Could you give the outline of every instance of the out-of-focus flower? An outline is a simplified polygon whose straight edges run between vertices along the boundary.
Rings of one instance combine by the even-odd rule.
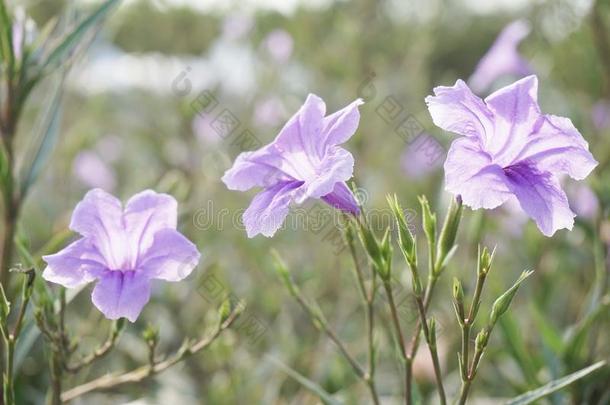
[[[461,195],[464,203],[474,209],[490,209],[500,206],[512,195],[516,197],[524,211],[534,220],[543,234],[550,237],[557,229],[572,228],[575,215],[570,209],[566,195],[560,186],[557,175],[566,174],[575,179],[583,180],[598,163],[589,152],[587,143],[568,118],[542,114],[537,101],[538,79],[534,76],[529,76],[493,93],[483,101],[472,93],[466,84],[460,80],[452,87],[438,87],[434,89],[435,96],[428,96],[426,100],[431,115],[435,124],[445,130],[462,135],[452,143],[444,165],[446,189],[456,195]]]
[[[111,163],[115,162],[119,160],[123,154],[123,140],[118,136],[113,134],[104,135],[95,145],[95,149],[99,152],[100,156],[103,156],[105,161]]]
[[[411,143],[407,145],[401,156],[401,167],[404,173],[409,177],[415,179],[419,179],[426,176],[434,171],[442,165],[442,156],[427,154],[428,143],[433,143],[438,146],[438,142],[430,135],[426,133],[422,133]]]
[[[250,15],[244,14],[231,14],[225,18],[223,22],[222,33],[222,37],[231,40],[237,40],[242,38],[246,36],[252,29],[254,25],[254,19]]]
[[[600,100],[594,104],[592,111],[592,117],[593,123],[598,131],[604,130],[610,127],[610,101],[604,100]]]
[[[84,185],[90,188],[99,188],[110,191],[114,189],[116,185],[116,177],[113,169],[102,160],[95,152],[89,151],[83,151],[76,156],[73,165],[73,173]]]
[[[265,47],[266,49],[274,60],[279,63],[283,63],[287,62],[292,54],[294,43],[292,36],[284,30],[280,29],[276,29],[268,34],[264,41]]]
[[[517,20],[506,26],[499,35],[493,45],[484,56],[480,60],[468,82],[471,88],[476,92],[482,92],[489,88],[496,80],[504,76],[512,76],[518,78],[525,76],[533,72],[527,61],[518,53],[518,45],[530,33],[530,25],[525,21],[521,20]]]
[[[358,108],[363,102],[359,99],[333,114],[325,116],[326,106],[323,100],[316,95],[310,94],[301,108],[286,124],[273,142],[254,152],[245,152],[239,155],[233,165],[224,175],[222,179],[229,189],[243,191],[256,187],[264,188],[253,200],[243,216],[243,220],[248,236],[253,237],[259,233],[269,237],[273,236],[282,224],[288,213],[291,202],[301,204],[309,198],[321,199],[335,208],[355,214],[359,212],[358,204],[345,182],[352,177],[354,161],[353,156],[340,146],[354,134],[358,126],[360,117]]]
[[[202,144],[207,145],[214,145],[220,142],[221,138],[217,131],[213,129],[211,125],[213,121],[213,117],[207,114],[201,115],[197,114],[193,120],[192,125],[192,130],[196,137]]]
[[[14,16],[14,21],[12,27],[12,32],[13,52],[17,60],[21,59],[23,55],[23,50],[24,46],[28,46],[33,42],[35,34],[36,28],[34,21],[26,15],[25,9],[21,6],[15,7]]]
[[[195,245],[176,230],[177,214],[177,202],[172,196],[147,190],[133,196],[123,208],[121,202],[111,195],[99,189],[95,189],[88,192],[72,213],[70,228],[83,237],[55,254],[42,257],[48,265],[42,274],[46,280],[71,288],[93,281],[97,281],[92,294],[92,303],[109,319],[127,318],[133,323],[150,298],[151,280],[156,279],[175,282],[186,278],[199,262],[200,255]]]
[[[597,217],[599,210],[599,201],[596,195],[588,185],[584,184],[576,184],[567,188],[567,193],[570,197],[572,201],[572,207],[578,216],[591,220],[595,219]]]
[[[276,97],[270,97],[257,104],[254,111],[254,122],[256,125],[260,125],[272,127],[278,125],[286,114],[285,108],[281,100]]]

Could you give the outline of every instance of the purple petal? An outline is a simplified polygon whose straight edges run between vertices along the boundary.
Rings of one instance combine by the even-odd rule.
[[[130,321],[135,322],[145,304],[149,301],[151,292],[150,279],[140,271],[112,271],[110,270],[105,272],[96,285],[92,294],[92,301],[97,308],[104,314],[106,318],[114,320],[124,317]]]
[[[511,192],[505,175],[501,167],[493,163],[489,155],[481,150],[477,140],[466,137],[457,139],[451,144],[444,167],[445,171],[446,190],[456,195],[461,195],[464,204],[474,209],[482,208],[491,209],[503,204],[510,196]]]
[[[440,86],[433,89],[435,96],[428,96],[425,100],[435,125],[447,131],[487,141],[493,132],[493,116],[487,107],[480,98],[474,95],[462,80],[458,80],[453,87]]]
[[[123,214],[125,231],[126,231],[132,258],[138,259],[141,253],[146,252],[152,244],[156,233],[164,229],[176,229],[177,219],[177,201],[170,195],[157,193],[151,190],[146,190],[135,195],[128,200]]]
[[[333,207],[343,211],[351,213],[354,215],[358,215],[360,211],[357,201],[352,192],[344,181],[339,183],[336,183],[332,192],[322,197],[322,200]]]
[[[325,117],[323,121],[323,127],[322,131],[325,141],[320,143],[320,147],[332,146],[339,145],[347,141],[356,131],[359,125],[360,115],[358,107],[365,102],[361,99],[357,99],[342,109],[332,114]]]
[[[297,204],[302,204],[307,198],[319,198],[332,192],[337,183],[346,181],[352,177],[353,173],[354,159],[351,153],[339,147],[335,147],[328,151],[323,161],[319,163],[317,170],[318,174],[307,182],[295,200]]]
[[[469,84],[475,91],[480,92],[488,88],[498,79],[506,75],[518,76],[520,77],[532,73],[532,69],[524,58],[518,53],[518,44],[530,33],[530,26],[526,21],[518,20],[510,24],[503,29],[490,49],[480,60],[473,74],[469,79]]]
[[[223,183],[231,190],[244,191],[248,190],[254,187],[267,187],[275,184],[279,182],[294,180],[294,176],[298,175],[293,167],[275,151],[272,144],[254,152],[244,152],[239,155],[230,169],[226,171],[222,178]]]
[[[260,233],[268,237],[272,237],[282,224],[289,211],[289,206],[295,194],[295,191],[304,183],[300,182],[287,182],[278,184],[262,191],[254,197],[250,205],[243,214],[243,220],[249,239]]]
[[[564,173],[577,180],[581,180],[587,177],[598,164],[588,149],[588,144],[572,123],[570,119],[551,115],[545,115],[536,131],[528,137],[527,143],[514,160],[525,160],[533,162],[540,171],[547,171],[555,174]]]
[[[309,158],[315,156],[319,156],[317,145],[323,141],[322,136],[322,126],[326,108],[324,101],[315,94],[309,94],[304,103],[297,113],[287,122],[278,135],[274,143],[279,153],[287,152],[295,154],[303,153]]]
[[[528,137],[539,123],[541,115],[537,100],[537,92],[538,82],[536,76],[529,76],[493,93],[485,99],[486,104],[494,114],[495,118],[494,133],[493,138],[489,139],[485,149],[493,155],[494,161],[504,167],[515,162],[515,157],[522,148]]]
[[[130,259],[130,251],[123,225],[121,201],[100,189],[95,189],[88,192],[82,201],[78,203],[73,213],[69,228],[88,238],[102,255],[109,269],[122,269]]]
[[[152,245],[144,255],[138,269],[145,273],[148,277],[153,278],[162,279],[168,281],[179,281],[187,277],[197,265],[200,259],[200,254],[194,244],[177,231],[172,229],[165,229],[158,232],[154,235],[154,241]]]
[[[542,233],[547,236],[551,236],[559,229],[566,228],[572,230],[575,214],[571,211],[565,194],[551,173],[538,171],[534,166],[526,163],[522,163],[504,169],[512,191],[515,195],[524,211],[534,220]]]
[[[43,256],[43,260],[48,264],[42,275],[45,280],[62,285],[67,288],[72,288],[92,281],[106,270],[105,260],[89,240],[82,238],[71,244],[59,252],[51,255]]]

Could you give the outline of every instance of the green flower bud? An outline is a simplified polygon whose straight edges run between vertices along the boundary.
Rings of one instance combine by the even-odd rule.
[[[491,313],[490,318],[490,324],[494,325],[497,321],[508,309],[521,283],[534,272],[532,271],[524,271],[520,276],[516,282],[503,294],[494,302]]]
[[[480,251],[478,263],[478,272],[479,276],[486,276],[490,270],[493,259],[495,253],[495,249],[490,253],[487,247],[483,247],[482,251]]]
[[[422,223],[424,232],[428,240],[428,242],[432,247],[435,243],[436,239],[436,215],[431,212],[430,206],[426,196],[422,195],[419,198],[422,210],[423,221]]]
[[[464,302],[464,294],[461,282],[456,278],[454,276],[452,291],[454,308],[459,322],[463,324],[465,319]]]
[[[416,255],[416,242],[414,237],[408,227],[408,224],[405,218],[404,213],[399,203],[396,195],[392,196],[387,195],[387,200],[396,222],[398,229],[399,245],[404,256],[409,265],[416,265],[417,260]]]
[[[298,288],[293,281],[291,276],[284,262],[277,251],[273,250],[272,249],[271,253],[273,257],[276,271],[280,277],[286,287],[289,291],[291,295],[295,296],[298,292]]]
[[[437,248],[437,260],[436,267],[439,274],[445,266],[446,260],[455,247],[455,241],[462,215],[462,200],[459,196],[452,200],[452,201],[447,212],[443,226],[439,236],[439,240]]]
[[[159,332],[157,328],[153,325],[152,324],[148,324],[142,333],[142,336],[149,346],[153,346],[157,344],[159,337]]]
[[[489,333],[487,329],[482,329],[477,335],[475,339],[475,350],[480,351],[481,351],[486,347],[489,337]]]

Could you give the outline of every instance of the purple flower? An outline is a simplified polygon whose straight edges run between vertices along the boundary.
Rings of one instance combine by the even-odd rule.
[[[530,25],[525,21],[521,20],[517,20],[506,26],[499,35],[493,45],[481,59],[475,69],[475,71],[469,79],[469,84],[475,92],[481,92],[487,89],[494,82],[501,77],[509,75],[515,76],[519,78],[532,73],[532,70],[526,60],[518,53],[518,45],[530,33]]]
[[[267,35],[266,39],[264,40],[267,50],[271,56],[276,62],[281,63],[287,62],[292,54],[294,42],[292,36],[284,30],[280,29],[276,29]]]
[[[325,116],[326,106],[322,99],[315,95],[310,94],[301,108],[286,124],[273,142],[254,152],[245,152],[239,155],[233,165],[224,175],[222,179],[229,189],[243,191],[256,187],[264,188],[253,200],[243,216],[243,220],[248,236],[253,237],[260,233],[268,237],[272,237],[282,224],[288,213],[291,202],[301,204],[309,198],[321,199],[335,208],[355,214],[359,212],[357,201],[345,182],[352,177],[354,160],[348,151],[339,146],[350,138],[357,129],[360,118],[358,108],[363,102],[359,99],[331,115]]]
[[[446,188],[451,193],[462,196],[464,203],[475,209],[482,208],[491,209],[501,205],[512,195],[516,197],[522,208],[536,223],[543,234],[550,236],[558,229],[572,228],[575,214],[570,209],[566,195],[560,187],[557,176],[564,173],[575,179],[582,181],[598,164],[589,151],[587,143],[569,119],[541,113],[537,100],[537,90],[538,82],[536,76],[529,76],[491,94],[484,101],[473,94],[464,82],[460,80],[452,87],[438,87],[434,89],[435,96],[427,96],[426,101],[435,125],[463,136],[452,142],[444,165]]]
[[[91,297],[94,304],[109,320],[125,317],[134,322],[149,299],[151,291],[151,280],[179,281],[187,277],[198,263],[200,255],[195,245],[176,230],[177,214],[177,202],[173,197],[147,190],[133,196],[123,208],[121,202],[111,195],[99,189],[95,189],[88,192],[72,213],[70,229],[80,234],[82,238],[74,242],[56,254],[44,256],[47,266],[42,275],[46,280],[71,288],[93,281],[97,281]]]
[[[424,132],[417,137],[414,141],[406,146],[401,156],[400,162],[403,173],[411,179],[422,179],[436,170],[441,166],[443,155],[437,154],[430,154],[429,150],[431,146],[437,147],[438,143],[432,136]]]
[[[95,152],[89,151],[83,151],[78,154],[75,159],[73,165],[73,171],[75,176],[86,186],[94,188],[101,188],[105,190],[113,190],[116,185],[116,177],[113,169],[102,160]]]
[[[610,128],[610,101],[604,100],[600,100],[594,104],[591,115],[595,128],[600,131]]]

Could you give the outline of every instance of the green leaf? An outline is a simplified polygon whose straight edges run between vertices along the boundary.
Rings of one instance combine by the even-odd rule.
[[[517,363],[529,387],[534,387],[540,383],[537,377],[537,357],[527,349],[527,345],[523,338],[523,334],[521,329],[512,313],[507,312],[499,320],[499,326],[502,333],[507,350],[510,355]]]
[[[92,28],[101,22],[107,15],[119,2],[119,0],[106,0],[87,17],[76,26],[75,29],[63,37],[59,44],[53,48],[46,59],[42,64],[42,69],[54,68],[60,65],[76,48],[80,43],[83,38],[90,30]]]
[[[41,169],[46,162],[57,140],[60,126],[61,108],[61,100],[63,93],[63,86],[67,70],[63,70],[51,96],[46,110],[39,120],[34,131],[33,142],[38,142],[38,146],[34,146],[31,158],[24,159],[24,162],[32,162],[22,175],[21,188],[21,195],[23,199],[35,181]]]
[[[606,361],[601,361],[581,370],[559,379],[554,380],[539,388],[525,393],[506,402],[506,405],[523,405],[530,404],[568,386],[573,383],[583,378],[606,365]]]
[[[300,384],[305,388],[309,390],[320,398],[325,404],[330,405],[341,405],[341,403],[332,397],[332,396],[316,383],[309,379],[290,367],[286,365],[277,359],[272,357],[268,356],[268,358],[271,362],[288,375]]]
[[[10,67],[14,61],[14,56],[12,46],[12,22],[10,17],[8,11],[5,0],[0,0],[0,58],[2,61],[7,60]]]

